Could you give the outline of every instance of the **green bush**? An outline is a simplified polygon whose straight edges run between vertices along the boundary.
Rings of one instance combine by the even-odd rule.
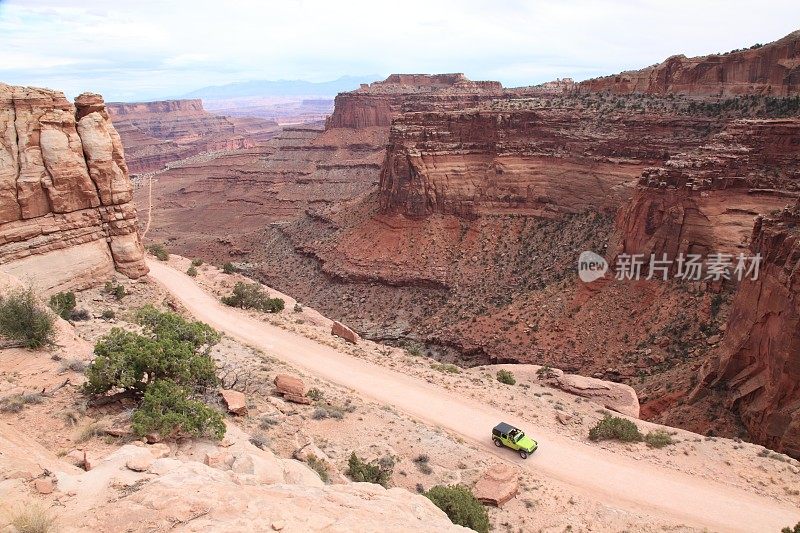
[[[237,282],[234,287],[232,294],[221,299],[224,304],[230,306],[245,309],[256,309],[265,312],[273,313],[283,311],[285,303],[284,300],[279,298],[270,298],[262,289],[258,283],[254,283],[250,284],[242,282]]]
[[[199,258],[196,258],[192,260],[191,265],[195,267],[197,267],[201,266],[204,262],[203,260]]]
[[[669,433],[664,430],[656,430],[647,433],[644,437],[644,441],[651,447],[656,448],[662,448],[666,446],[670,445],[674,443]]]
[[[373,483],[388,487],[392,474],[392,468],[380,464],[376,462],[368,463],[357,457],[356,453],[352,452],[348,462],[348,467],[347,474],[353,481]]]
[[[502,369],[497,372],[496,376],[498,381],[504,384],[511,385],[516,385],[516,380],[512,372]]]
[[[169,261],[169,253],[166,248],[163,244],[153,243],[155,244],[147,245],[147,251],[161,261]]]
[[[69,320],[70,314],[76,307],[76,299],[73,292],[60,292],[51,296],[49,302],[49,307],[64,320]]]
[[[118,300],[122,300],[126,296],[126,292],[124,286],[116,283],[112,281],[107,281],[104,287],[103,292],[114,296]]]
[[[220,440],[225,435],[225,427],[221,413],[209,407],[202,402],[191,398],[188,390],[169,380],[158,380],[146,389],[142,402],[132,416],[132,425],[134,433],[140,437],[154,432],[167,439],[174,439],[184,437],[201,437],[206,436]]]
[[[11,340],[21,342],[25,347],[36,349],[53,342],[54,332],[54,318],[47,310],[42,308],[37,301],[32,288],[15,290],[4,297],[0,297],[0,334]]]
[[[631,421],[623,418],[607,415],[589,431],[589,438],[594,441],[605,440],[617,440],[625,442],[638,442],[642,441],[644,437],[641,433],[636,425]]]
[[[207,325],[196,322],[189,322],[174,313],[161,312],[149,305],[137,312],[136,319],[144,327],[141,334],[115,328],[99,340],[95,347],[95,358],[86,370],[87,381],[84,385],[85,392],[96,395],[105,393],[115,389],[132,390],[142,395],[147,387],[158,379],[169,379],[185,386],[210,385],[216,382],[215,365],[209,354],[211,347],[219,341],[220,335]]]
[[[104,320],[108,320],[113,319],[116,317],[116,312],[110,309],[107,309],[102,312],[101,316]]]
[[[222,269],[224,273],[228,274],[232,274],[236,272],[237,272],[237,270],[235,266],[231,262],[227,262],[223,265]]]
[[[306,464],[319,475],[320,479],[326,484],[330,482],[330,476],[328,472],[327,467],[324,461],[318,458],[313,454],[309,454],[306,459]]]
[[[489,518],[486,509],[474,496],[470,489],[462,485],[454,485],[448,486],[436,485],[423,494],[438,507],[447,514],[453,524],[460,525],[481,533],[489,533]]]
[[[187,270],[186,274],[191,277],[196,277],[198,274],[198,272],[195,266],[191,265]]]
[[[782,528],[781,533],[800,533],[800,522],[799,522],[793,527],[789,526]]]

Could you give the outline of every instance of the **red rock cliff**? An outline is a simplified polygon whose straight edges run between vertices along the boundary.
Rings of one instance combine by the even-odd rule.
[[[102,97],[89,93],[80,94],[73,107],[60,92],[0,84],[0,268],[22,279],[29,279],[47,290],[85,287],[109,278],[115,269],[133,278],[147,274],[143,249],[136,230],[136,212],[132,202],[132,187],[124,157],[122,143],[107,114]]]
[[[599,122],[596,110],[573,107],[524,109],[524,104],[513,100],[496,99],[467,111],[439,111],[406,113],[394,121],[380,181],[380,200],[383,211],[419,217],[437,213],[466,215],[512,213],[552,217],[559,213],[584,211],[588,208],[615,209],[629,198],[633,185],[645,167],[664,161],[665,154],[677,149],[702,143],[714,121],[700,117],[689,117],[679,120],[663,115],[614,112]],[[406,107],[430,103],[411,100]]]
[[[733,302],[726,335],[715,359],[704,369],[700,386],[694,395],[701,396],[707,387],[722,387],[726,390],[730,404],[738,413],[754,440],[770,448],[800,458],[800,202],[792,209],[787,209],[777,216],[758,220],[753,231],[751,250],[762,255],[763,261],[759,278],[742,282]]]
[[[442,96],[450,96],[458,100],[464,97],[480,95],[489,96],[503,94],[502,86],[499,82],[489,81],[471,81],[462,74],[391,74],[386,80],[365,85],[354,91],[339,94],[336,98],[334,112],[326,122],[326,128],[360,128],[377,126],[388,127],[393,119],[399,116],[404,110],[404,104],[413,99]]]
[[[581,92],[593,92],[608,91],[614,93],[682,94],[700,96],[724,96],[748,94],[761,94],[775,96],[791,96],[800,94],[800,31],[796,31],[779,40],[760,47],[730,53],[688,58],[682,55],[672,56],[660,64],[640,70],[627,72],[581,82],[578,86]]]
[[[645,169],[632,200],[619,213],[617,220],[617,240],[612,252],[646,255],[666,253],[670,258],[689,253],[707,254],[711,252],[734,253],[745,252],[750,241],[754,216],[781,208],[800,191],[800,118],[780,119],[749,119],[733,120],[701,146],[672,156],[663,167]]]

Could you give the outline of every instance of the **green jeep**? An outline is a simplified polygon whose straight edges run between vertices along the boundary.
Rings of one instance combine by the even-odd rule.
[[[538,448],[538,443],[534,440],[524,434],[521,430],[506,423],[500,423],[492,429],[492,437],[494,444],[498,447],[505,446],[517,451],[522,459],[525,459]]]

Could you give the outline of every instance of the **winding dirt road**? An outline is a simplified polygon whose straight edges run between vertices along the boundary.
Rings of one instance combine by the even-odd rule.
[[[392,406],[420,420],[448,429],[485,448],[487,452],[570,485],[578,492],[614,507],[651,514],[688,525],[722,531],[777,531],[800,520],[800,509],[732,487],[652,465],[537,429],[535,436],[539,443],[539,450],[527,460],[515,459],[508,450],[496,450],[489,438],[489,429],[501,420],[521,426],[527,425],[514,416],[456,395],[445,389],[418,379],[345,354],[307,338],[249,317],[241,311],[222,305],[191,278],[162,263],[149,261],[150,275],[159,282],[196,317],[230,336],[321,378],[349,388],[369,399]]]

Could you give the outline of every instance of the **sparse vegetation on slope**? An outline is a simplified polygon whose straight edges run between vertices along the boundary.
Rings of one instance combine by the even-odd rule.
[[[443,510],[454,524],[460,525],[481,533],[489,533],[489,518],[486,509],[475,497],[470,489],[462,485],[454,485],[448,486],[436,485],[423,494],[438,507]]]
[[[4,297],[0,297],[0,335],[14,341],[20,342],[23,346],[33,349],[39,348],[52,342],[54,331],[54,318],[49,312],[41,307],[36,298],[32,288],[15,290]]]

